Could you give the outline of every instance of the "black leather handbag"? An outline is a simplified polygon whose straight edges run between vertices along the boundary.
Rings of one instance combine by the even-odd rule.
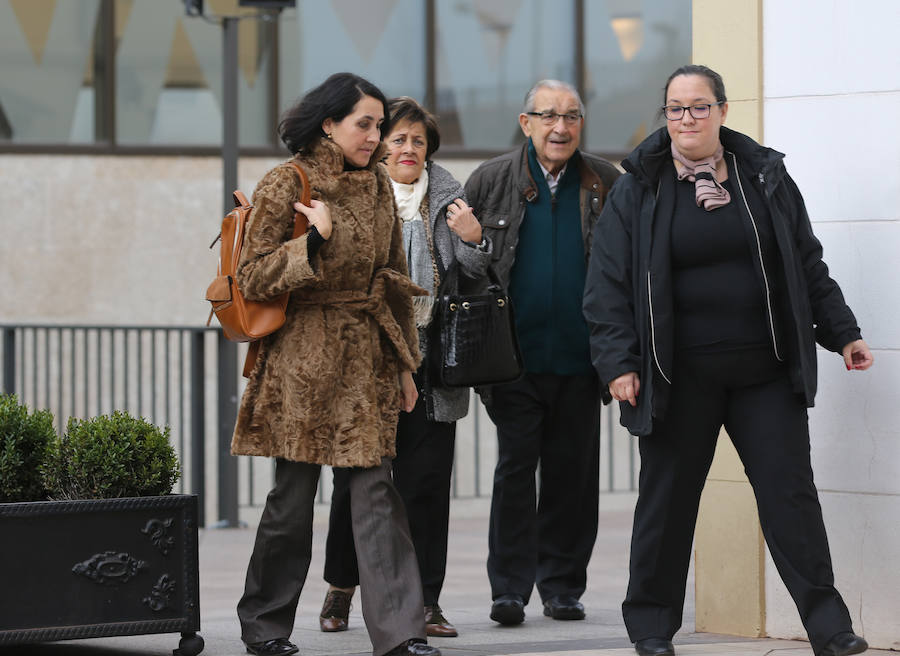
[[[429,349],[431,376],[442,387],[483,386],[511,382],[521,377],[523,370],[523,361],[516,334],[512,303],[492,269],[488,269],[490,284],[485,292],[474,294],[460,294],[458,284],[458,264],[448,271],[442,293],[436,298]]]

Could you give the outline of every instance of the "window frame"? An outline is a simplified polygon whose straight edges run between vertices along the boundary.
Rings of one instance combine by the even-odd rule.
[[[0,142],[0,154],[120,155],[125,156],[217,156],[222,154],[222,146],[206,146],[167,144],[139,145],[118,143],[116,132],[116,87],[115,0],[100,0],[99,18],[93,52],[94,79],[96,103],[94,120],[95,130],[95,142],[90,144]],[[276,55],[269,67],[268,112],[270,143],[263,146],[239,146],[239,156],[244,157],[284,157],[290,153],[279,143],[276,133],[279,115],[279,59]],[[436,32],[436,0],[424,0],[425,57],[424,106],[434,107],[437,94]],[[574,4],[573,47],[575,86],[584,98],[586,85],[585,38],[585,0],[569,0]],[[475,149],[457,145],[446,144],[441,146],[440,157],[444,159],[486,159],[510,150]],[[277,21],[268,22],[274,53],[279,53]],[[600,155],[613,160],[621,160],[628,152],[607,152]],[[586,123],[581,140],[585,143],[589,127]]]

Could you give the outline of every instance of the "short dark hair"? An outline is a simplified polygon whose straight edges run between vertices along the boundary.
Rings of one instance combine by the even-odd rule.
[[[707,78],[717,102],[727,102],[724,83],[721,75],[705,65],[685,65],[675,70],[668,78],[664,86],[663,101],[664,106],[666,103],[667,93],[669,85],[674,78],[683,75],[697,75]]]
[[[338,123],[351,113],[359,100],[364,96],[370,96],[380,101],[384,110],[384,119],[380,128],[382,140],[389,131],[390,121],[387,100],[382,91],[372,83],[352,73],[343,72],[333,74],[318,86],[309,91],[292,106],[284,112],[278,127],[278,135],[290,151],[294,154],[306,150],[316,139],[325,136],[321,126],[329,118]]]
[[[402,96],[389,100],[391,126],[395,126],[401,121],[407,120],[411,123],[422,123],[425,127],[427,142],[426,159],[430,159],[440,146],[440,133],[436,117],[417,101],[409,96]]]

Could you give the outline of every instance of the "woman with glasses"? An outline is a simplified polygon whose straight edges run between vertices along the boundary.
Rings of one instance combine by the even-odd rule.
[[[641,470],[631,547],[630,578],[623,613],[629,636],[641,656],[674,655],[671,639],[681,625],[686,581],[699,502],[721,426],[725,427],[743,463],[757,500],[760,521],[772,558],[797,606],[816,656],[843,656],[866,651],[866,641],[854,634],[848,610],[836,589],[824,524],[811,469],[807,413],[816,392],[816,343],[842,355],[847,370],[867,370],[874,361],[837,283],[830,278],[800,193],[784,166],[783,155],[723,126],[729,109],[721,76],[705,66],[682,66],[669,77],[664,93],[665,126],[648,137],[622,163],[627,172],[610,192],[595,234],[585,293],[584,312],[592,327],[591,350],[597,372],[621,407],[621,422],[640,439]]]

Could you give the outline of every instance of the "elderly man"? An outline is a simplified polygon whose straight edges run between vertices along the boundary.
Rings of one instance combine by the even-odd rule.
[[[584,106],[574,86],[555,80],[542,80],[530,90],[518,120],[527,141],[521,148],[483,163],[471,175],[464,190],[493,246],[493,268],[509,291],[515,309],[516,327],[525,363],[525,375],[515,383],[495,386],[483,395],[489,415],[497,427],[499,454],[495,471],[489,533],[488,573],[494,597],[490,617],[501,624],[520,624],[525,618],[524,608],[536,583],[545,615],[561,620],[584,619],[584,609],[579,599],[586,587],[586,570],[596,537],[598,512],[600,387],[590,359],[589,332],[581,311],[590,236],[607,192],[619,174],[613,164],[578,150],[584,119]],[[539,499],[534,475],[540,463]]]

